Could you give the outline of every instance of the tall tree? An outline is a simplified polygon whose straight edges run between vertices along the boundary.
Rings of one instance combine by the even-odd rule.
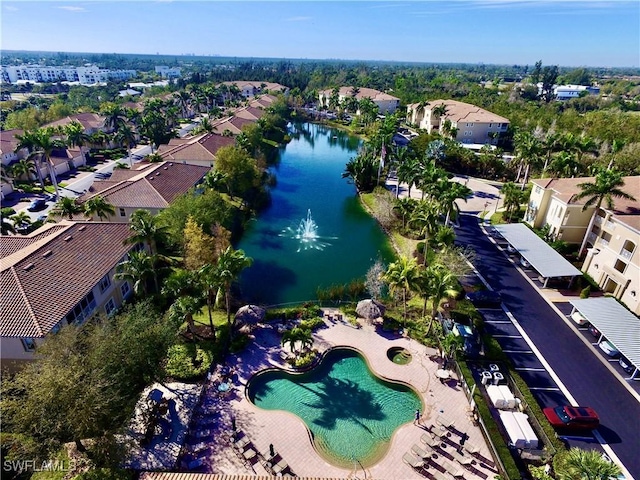
[[[615,464],[603,458],[601,452],[594,450],[585,450],[575,447],[570,449],[566,456],[556,470],[558,480],[608,480],[612,478],[617,478],[621,473],[620,468]]]
[[[183,233],[184,239],[184,261],[185,267],[189,270],[197,270],[206,264],[210,263],[212,264],[216,262],[217,256],[215,239],[210,235],[204,233],[201,226],[196,223],[192,216],[189,216]]]
[[[70,146],[76,146],[79,148],[83,163],[86,163],[86,158],[82,147],[90,142],[90,137],[85,131],[84,127],[77,121],[74,121],[64,126],[64,132],[67,138],[67,141]]]
[[[154,256],[150,255],[145,251],[133,251],[128,254],[128,259],[120,263],[116,267],[116,272],[114,275],[114,279],[131,281],[134,293],[139,296],[144,297],[148,291],[148,283],[150,279],[154,280],[157,289],[157,276],[155,268],[155,260]]]
[[[503,205],[509,221],[510,222],[512,218],[513,213],[519,210],[520,206],[524,199],[523,191],[513,182],[509,182],[504,184],[502,188],[503,200]]]
[[[631,200],[636,200],[633,196],[622,189],[625,184],[624,179],[621,173],[615,170],[608,169],[602,171],[596,175],[593,182],[585,182],[577,185],[582,190],[574,198],[576,200],[587,199],[582,209],[582,212],[595,205],[595,208],[580,248],[580,255],[584,251],[588,238],[588,234],[592,231],[595,220],[604,201],[609,210],[614,209],[614,198],[621,198]]]
[[[145,243],[147,246],[151,255],[156,254],[158,250],[157,243],[165,243],[167,238],[166,227],[159,223],[157,217],[153,216],[149,211],[140,209],[132,213],[130,220],[130,226],[131,235],[125,242],[129,244]]]
[[[391,263],[384,274],[383,279],[387,284],[391,293],[395,295],[400,292],[403,304],[403,321],[406,322],[407,314],[407,304],[409,294],[417,289],[419,281],[419,268],[414,258],[400,256],[396,261]]]
[[[457,279],[445,266],[434,264],[429,266],[424,274],[426,283],[426,294],[431,303],[431,315],[427,330],[427,336],[431,330],[433,322],[436,318],[437,313],[444,302],[456,297],[458,293],[458,283]]]
[[[424,200],[419,203],[411,215],[409,222],[409,226],[414,227],[418,229],[418,234],[424,238],[423,259],[423,264],[427,265],[428,248],[430,236],[437,230],[438,222],[438,207],[435,202],[428,200]]]
[[[87,217],[93,217],[94,214],[97,215],[100,220],[104,221],[110,216],[115,215],[115,207],[110,203],[102,196],[98,195],[89,199],[83,204],[83,208],[84,212]]]
[[[60,197],[59,199],[53,207],[51,213],[55,216],[62,217],[66,217],[70,220],[73,220],[74,216],[83,213],[83,209],[76,199],[69,197]]]
[[[129,166],[132,167],[133,165],[133,160],[131,152],[131,148],[136,142],[136,133],[130,124],[125,123],[119,126],[115,136],[115,141],[120,145],[126,148],[129,161]]]
[[[231,320],[231,290],[233,283],[237,281],[241,272],[252,264],[252,259],[246,256],[243,250],[235,250],[230,246],[220,253],[215,269],[215,275],[217,278],[221,289],[224,293],[225,303],[230,336],[233,334]]]

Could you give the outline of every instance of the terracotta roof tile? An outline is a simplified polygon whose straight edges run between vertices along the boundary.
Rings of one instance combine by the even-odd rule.
[[[12,130],[8,130],[0,131],[0,154],[13,153],[17,147],[19,142],[15,137],[17,135],[23,135],[25,131],[17,129]]]
[[[131,247],[122,243],[130,234],[128,224],[97,222],[70,222],[64,221],[59,224],[60,228],[43,238],[44,242],[35,249],[25,248],[23,252],[14,252],[14,258],[10,265],[3,265],[0,275],[0,287],[2,291],[0,298],[0,335],[4,337],[41,337],[47,334],[120,260]],[[1,236],[0,244],[5,244],[7,237]]]

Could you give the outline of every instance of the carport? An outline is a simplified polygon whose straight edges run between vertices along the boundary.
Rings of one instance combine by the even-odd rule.
[[[591,323],[601,333],[598,343],[605,338],[636,368],[630,378],[634,379],[640,372],[640,319],[621,305],[613,297],[592,298],[570,300],[571,305]]]
[[[581,276],[582,272],[575,267],[524,224],[518,223],[519,224],[499,225],[494,226],[495,231],[499,233],[539,274],[543,279],[543,287],[547,288],[547,283],[550,278],[566,277],[570,277],[569,288],[576,276]]]

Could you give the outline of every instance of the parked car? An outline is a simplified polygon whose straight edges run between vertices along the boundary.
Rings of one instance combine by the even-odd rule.
[[[591,335],[597,338],[601,337],[600,336],[600,333],[598,329],[597,329],[592,325],[588,327],[589,334],[590,332],[591,334]]]
[[[467,299],[470,300],[473,305],[480,308],[500,308],[502,301],[500,296],[497,292],[486,290],[480,290],[482,291],[471,292],[466,295]]]
[[[625,372],[631,374],[635,371],[635,366],[627,359],[623,356],[621,356],[618,363]]]
[[[46,206],[46,201],[43,199],[34,199],[27,208],[28,211],[33,212],[42,210],[47,207]]]
[[[597,414],[592,408],[588,407],[560,406],[555,407],[548,407],[543,409],[543,413],[551,425],[556,428],[575,429],[596,429],[599,425],[599,418]]]
[[[531,267],[530,266],[530,263],[523,257],[520,258],[520,263],[522,267],[527,268]]]
[[[616,358],[620,356],[620,352],[618,350],[612,343],[607,340],[602,340],[598,345],[601,350],[606,353],[609,357]]]
[[[583,326],[588,324],[589,323],[586,319],[580,312],[576,311],[570,315],[570,317],[574,322],[580,326]]]

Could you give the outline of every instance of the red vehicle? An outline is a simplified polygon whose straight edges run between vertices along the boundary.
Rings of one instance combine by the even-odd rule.
[[[544,408],[543,413],[553,427],[559,428],[576,429],[596,429],[599,425],[599,418],[597,414],[592,408],[586,407],[560,406]]]

